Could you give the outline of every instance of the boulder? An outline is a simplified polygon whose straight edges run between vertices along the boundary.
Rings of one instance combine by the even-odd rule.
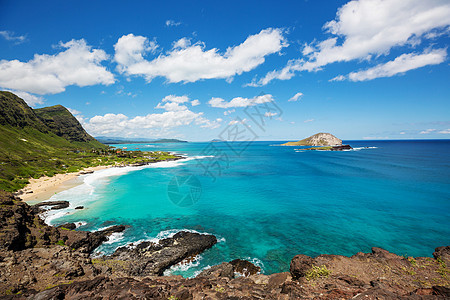
[[[110,256],[104,258],[105,261],[116,262],[127,262],[125,263],[118,263],[117,267],[123,270],[126,274],[134,276],[162,275],[163,271],[172,266],[190,257],[194,257],[217,243],[216,236],[182,231],[177,233],[172,237],[161,240],[157,243],[149,242],[143,242],[134,247],[120,247]]]
[[[311,267],[314,261],[315,260],[311,257],[306,255],[300,254],[301,255],[297,255],[291,260],[290,267],[290,271],[291,275],[294,279],[298,279],[302,277],[306,276],[306,274]]]

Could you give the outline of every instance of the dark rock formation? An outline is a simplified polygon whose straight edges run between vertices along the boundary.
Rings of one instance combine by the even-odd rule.
[[[84,209],[84,206],[79,206],[75,207],[75,210],[79,210]]]
[[[59,234],[60,238],[64,243],[72,249],[76,249],[82,252],[90,253],[104,242],[108,240],[108,236],[116,232],[123,232],[127,227],[124,225],[115,225],[101,231],[92,232],[82,231],[60,230]]]
[[[126,274],[134,276],[155,275],[162,275],[163,271],[171,266],[180,262],[186,259],[197,255],[216,244],[217,240],[215,236],[182,231],[174,235],[173,237],[161,240],[159,243],[143,242],[133,247],[119,247],[113,255],[103,258],[104,263],[112,264]]]
[[[37,204],[33,205],[33,208],[36,213],[39,213],[37,212],[48,210],[46,207],[50,207],[51,210],[55,210],[62,209],[69,207],[69,202],[67,201],[44,201],[46,202],[41,202]]]
[[[341,145],[337,146],[332,146],[331,152],[332,151],[338,151],[349,150],[354,149],[349,145]]]
[[[450,263],[450,246],[444,246],[436,248],[434,253],[433,254],[434,258],[438,259],[439,258],[449,263]]]
[[[63,229],[72,230],[76,229],[76,224],[74,223],[67,223],[57,226],[58,229]]]
[[[232,261],[229,263],[233,266],[234,272],[241,274],[244,276],[247,276],[254,275],[260,272],[261,268],[245,260],[237,259]]]
[[[295,256],[291,261],[290,266],[290,272],[293,278],[296,279],[306,276],[306,272],[310,270],[313,263],[313,258],[310,257],[305,255],[300,254],[300,255]]]

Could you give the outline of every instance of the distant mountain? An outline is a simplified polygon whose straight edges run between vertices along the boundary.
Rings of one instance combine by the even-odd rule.
[[[151,143],[187,143],[187,141],[180,140],[176,139],[159,139],[137,138],[130,138],[114,137],[110,137],[100,136],[95,138],[103,144],[130,144]]]
[[[67,109],[59,105],[35,110],[29,107],[24,100],[10,92],[0,91],[0,189],[15,190],[30,177],[39,177],[46,174],[50,176],[54,172],[61,172],[64,166],[77,165],[82,166],[84,162],[80,161],[80,157],[72,154],[76,152],[90,152],[94,149],[107,149],[105,145],[97,141],[86,132],[78,121]]]
[[[331,146],[342,145],[342,140],[329,133],[318,133],[302,140],[295,142],[288,142],[281,145],[283,146]]]

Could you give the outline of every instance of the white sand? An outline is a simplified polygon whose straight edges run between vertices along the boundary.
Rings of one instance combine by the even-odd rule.
[[[93,167],[86,168],[81,171],[71,173],[63,174],[57,174],[52,177],[45,176],[38,179],[31,178],[29,181],[30,183],[21,190],[24,193],[18,197],[25,201],[42,201],[47,200],[53,195],[57,193],[70,188],[78,185],[82,183],[82,182],[76,178],[83,172],[87,172],[96,171],[112,167],[113,166],[99,166]]]

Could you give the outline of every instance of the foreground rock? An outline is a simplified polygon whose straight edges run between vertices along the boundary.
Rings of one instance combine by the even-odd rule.
[[[145,242],[130,248],[120,248],[112,256],[94,259],[88,253],[111,233],[125,230],[126,226],[114,226],[100,232],[71,231],[73,224],[69,223],[57,228],[47,226],[26,203],[20,202],[10,194],[0,191],[0,298],[11,299],[205,299],[450,299],[450,246],[436,248],[433,257],[402,257],[380,248],[372,248],[372,253],[358,253],[351,257],[332,255],[321,255],[315,258],[304,255],[297,255],[292,259],[289,272],[266,275],[259,274],[260,269],[249,262],[242,260],[226,262],[203,271],[196,278],[186,279],[179,276],[160,276],[165,269],[176,263],[188,261],[217,242],[214,236],[181,231],[172,237],[156,243]]]
[[[217,242],[216,236],[182,231],[175,234],[173,237],[161,240],[159,243],[147,242],[143,242],[135,246],[122,247],[117,249],[114,254],[97,260],[97,263],[107,265],[115,269],[115,271],[127,276],[137,276],[162,275],[164,270],[186,259],[192,258],[215,245]]]
[[[281,145],[283,146],[335,146],[342,145],[342,140],[329,133],[318,133],[316,134],[311,136],[305,139],[295,142],[288,142]]]

